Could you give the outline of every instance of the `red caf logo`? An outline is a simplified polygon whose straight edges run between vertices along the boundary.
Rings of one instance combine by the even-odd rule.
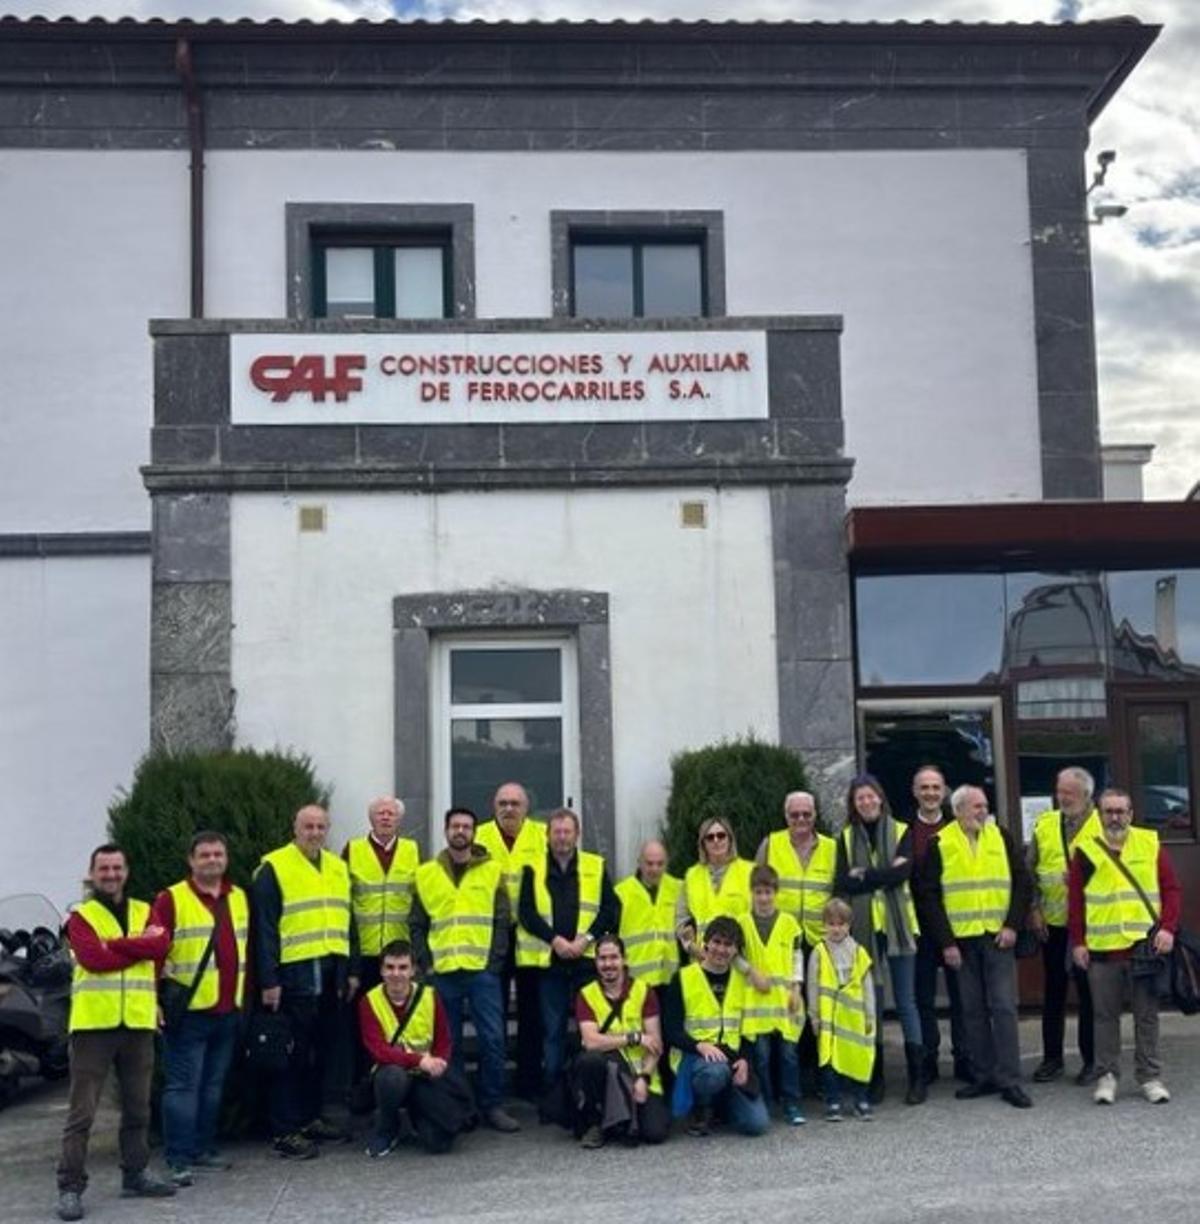
[[[366,369],[366,357],[360,354],[332,356],[332,374],[329,373],[326,357],[318,355],[294,357],[290,355],[262,355],[253,362],[250,369],[250,380],[258,390],[270,393],[273,403],[285,402],[297,393],[310,395],[314,402],[324,402],[327,395],[332,394],[337,402],[346,402],[351,393],[363,390],[362,378],[352,372]]]

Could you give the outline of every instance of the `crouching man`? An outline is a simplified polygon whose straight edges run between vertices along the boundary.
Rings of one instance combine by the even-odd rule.
[[[662,1143],[668,1136],[671,1116],[663,1099],[658,1063],[663,1049],[657,997],[644,981],[629,977],[623,941],[615,934],[604,934],[595,943],[596,980],[587,984],[577,996],[576,1015],[583,1049],[572,1066],[570,1081],[577,1130],[584,1148],[600,1148],[608,1138],[617,1136],[627,1143]]]
[[[450,1067],[452,1048],[450,1029],[444,1008],[433,987],[415,981],[413,948],[407,941],[395,940],[383,949],[380,964],[381,982],[359,1001],[359,1020],[363,1043],[373,1066],[373,1085],[376,1110],[376,1128],[366,1150],[369,1157],[386,1157],[402,1138],[405,1127],[404,1110],[420,1144],[430,1153],[447,1152],[474,1109],[469,1088]]]

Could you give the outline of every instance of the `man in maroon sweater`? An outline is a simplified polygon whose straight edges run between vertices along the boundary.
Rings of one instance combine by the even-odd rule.
[[[361,997],[358,1005],[361,1040],[374,1067],[373,1081],[376,1109],[376,1130],[366,1150],[369,1157],[385,1157],[398,1144],[403,1127],[400,1110],[406,1109],[421,1145],[431,1153],[447,1152],[471,1110],[470,1091],[451,1068],[452,1043],[451,1032],[444,1006],[432,987],[415,981],[415,961],[410,943],[397,939],[384,948],[380,961],[381,983]]]

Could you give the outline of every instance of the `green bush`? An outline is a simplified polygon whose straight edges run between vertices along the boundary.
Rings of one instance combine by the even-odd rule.
[[[708,817],[721,816],[731,822],[741,856],[752,859],[763,836],[784,826],[782,812],[784,797],[789,791],[810,789],[802,760],[793,750],[759,741],[752,736],[677,754],[672,761],[672,786],[662,833],[672,871],[680,875],[697,860],[696,842],[699,825]]]
[[[290,840],[294,813],[307,803],[328,804],[329,790],[315,778],[309,758],[291,754],[244,749],[206,754],[150,754],[139,764],[129,792],[120,792],[109,809],[109,837],[126,851],[130,868],[129,894],[148,900],[187,874],[187,852],[192,835],[203,829],[216,829],[229,839],[230,879],[246,888],[262,855]]]

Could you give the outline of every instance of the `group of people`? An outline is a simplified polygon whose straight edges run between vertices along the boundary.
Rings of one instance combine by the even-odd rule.
[[[1087,771],[1069,766],[1057,776],[1056,807],[1039,817],[1026,856],[989,813],[985,792],[966,784],[949,793],[942,772],[931,764],[915,772],[913,820],[897,822],[878,780],[862,774],[849,787],[845,825],[835,837],[818,831],[815,797],[799,790],[783,799],[784,826],[761,841],[753,862],[740,856],[734,825],[718,814],[699,825],[696,863],[676,878],[660,841],[642,845],[635,872],[614,885],[603,857],[580,847],[580,816],[566,807],[536,821],[521,784],[500,785],[487,823],[463,806],[444,814],[444,848],[422,863],[415,842],[400,835],[405,805],[391,796],[370,803],[368,831],[336,854],[326,848],[329,814],[314,804],[296,812],[291,842],[263,857],[248,894],[228,880],[224,835],[203,830],[192,839],[186,876],[149,903],[127,896],[128,860],[117,845],[98,846],[89,863],[91,894],[66,924],[75,963],[70,1023],[71,1089],[58,1178],[60,1219],[82,1219],[87,1143],[105,1077],[114,1068],[120,1089],[122,1193],[168,1197],[203,1172],[230,1167],[216,1146],[217,1115],[246,1009],[277,1016],[287,1039],[268,1079],[271,1140],[281,1158],[308,1159],[349,1135],[325,1110],[352,1017],[356,1079],[376,1111],[367,1154],[381,1158],[407,1137],[438,1153],[475,1124],[509,1134],[522,1127],[506,1106],[507,1013],[516,1002],[516,1092],[537,1102],[541,1119],[570,1125],[584,1147],[666,1140],[674,1117],[699,1136],[721,1121],[742,1135],[763,1135],[775,1106],[788,1125],[803,1125],[805,1095],[820,1088],[825,1119],[868,1118],[884,1093],[882,1023],[887,982],[904,1037],[907,1104],[920,1105],[940,1073],[937,983],[944,972],[959,1099],[998,1095],[1018,1109],[1033,1104],[1020,1081],[1014,955],[1020,932],[1040,940],[1045,969],[1043,1057],[1032,1078],[1043,1083],[1064,1074],[1065,995],[1073,981],[1079,998],[1080,1083],[1093,1085],[1096,1102],[1112,1105],[1118,1089],[1122,992],[1133,990],[1136,1078],[1147,1101],[1168,1101],[1157,1050],[1157,994],[1136,971],[1138,948],[1169,953],[1180,916],[1180,887],[1154,831],[1134,826],[1130,794],[1112,787],[1097,796]],[[147,1137],[156,1030],[163,1028],[165,1179],[149,1173]],[[463,1026],[469,1008],[479,1069],[472,1089],[466,1074]]]

